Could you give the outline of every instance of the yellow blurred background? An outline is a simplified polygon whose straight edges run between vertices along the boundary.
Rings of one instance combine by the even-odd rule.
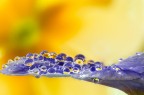
[[[122,57],[125,58],[139,51],[143,51],[144,47],[144,38],[143,40],[144,32],[144,0],[0,0],[0,65],[6,63],[8,59],[13,58],[16,56],[23,56],[30,52],[39,52],[43,50],[53,51],[57,53],[63,52],[71,56],[81,53],[85,55],[89,59],[93,59],[96,61],[101,61],[108,65],[118,62],[117,60]],[[0,74],[0,95],[127,95],[119,90],[104,86],[82,81],[77,80],[70,78],[52,78],[42,77],[37,79],[32,76],[8,76]]]

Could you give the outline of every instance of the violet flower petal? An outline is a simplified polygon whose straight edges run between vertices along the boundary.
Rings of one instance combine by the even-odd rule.
[[[44,51],[40,52],[42,53],[36,55],[31,53],[26,55],[26,57],[16,57],[14,61],[10,61],[6,64],[4,65],[2,71],[1,69],[1,73],[9,75],[34,75],[37,79],[41,76],[54,77],[72,77],[78,79],[87,81],[112,87],[119,89],[125,92],[130,95],[144,95],[144,55],[143,53],[139,53],[124,60],[121,60],[118,64],[114,64],[110,66],[105,66],[100,62],[95,62],[93,61],[86,63],[88,61],[85,61],[85,56],[81,54],[76,56],[75,58],[70,57],[63,53],[56,55],[56,53]],[[65,56],[60,56],[63,54]],[[99,66],[96,65],[100,64],[99,65]]]

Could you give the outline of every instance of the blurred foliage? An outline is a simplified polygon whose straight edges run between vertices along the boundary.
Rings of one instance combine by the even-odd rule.
[[[28,48],[32,46],[37,42],[39,36],[38,32],[39,33],[37,22],[35,21],[27,20],[27,19],[23,21],[22,21],[19,23],[17,23],[12,31],[10,39],[10,43],[14,45],[15,48],[26,48],[26,47]]]
[[[143,27],[144,23],[144,4],[143,0],[79,0],[18,0],[0,0],[0,63],[2,64],[6,63],[8,59],[13,58],[16,56],[23,56],[29,52],[39,52],[42,50],[54,51],[58,53],[64,52],[72,56],[76,54],[81,53],[85,55],[89,59],[94,59],[98,61],[103,61],[107,65],[117,62],[117,59],[121,57],[126,57],[136,52],[143,51],[143,39],[144,31]],[[125,94],[117,90],[107,87],[84,82],[71,79],[71,78],[60,79],[52,78],[54,79],[44,78],[36,79],[32,77],[28,76],[22,77],[0,75],[0,83],[1,95],[60,95],[98,95],[96,94],[105,95],[125,95]]]

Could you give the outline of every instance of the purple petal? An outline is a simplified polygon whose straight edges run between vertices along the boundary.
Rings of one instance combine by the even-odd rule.
[[[4,67],[1,71],[1,73],[9,75],[33,75],[38,78],[38,77],[42,76],[53,77],[63,77],[70,76],[74,78],[91,82],[108,86],[116,88],[121,90],[125,92],[130,95],[144,95],[144,55],[143,53],[139,53],[124,60],[121,60],[118,64],[114,64],[110,66],[105,66],[100,62],[94,62],[93,60],[89,61],[86,60],[84,55],[80,54],[77,55],[73,58],[63,53],[56,55],[55,53],[51,53],[46,51],[43,51],[39,54],[34,54],[30,53],[25,56],[27,57],[21,57],[14,61],[10,61],[6,64],[2,67]]]

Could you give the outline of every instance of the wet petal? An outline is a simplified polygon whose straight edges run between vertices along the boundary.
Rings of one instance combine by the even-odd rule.
[[[9,75],[34,75],[37,79],[41,76],[54,77],[67,77],[69,76],[74,78],[91,82],[108,86],[116,88],[121,90],[125,92],[130,95],[144,95],[144,55],[143,53],[139,53],[124,60],[121,59],[118,64],[114,64],[110,66],[104,66],[102,62],[96,62],[92,60],[87,61],[84,55],[80,54],[76,55],[74,58],[67,55],[63,53],[57,54],[53,52],[42,51],[40,54],[32,53],[27,54],[25,57],[16,57],[14,61],[8,61],[8,63],[4,65],[2,71],[1,69],[1,73]]]

